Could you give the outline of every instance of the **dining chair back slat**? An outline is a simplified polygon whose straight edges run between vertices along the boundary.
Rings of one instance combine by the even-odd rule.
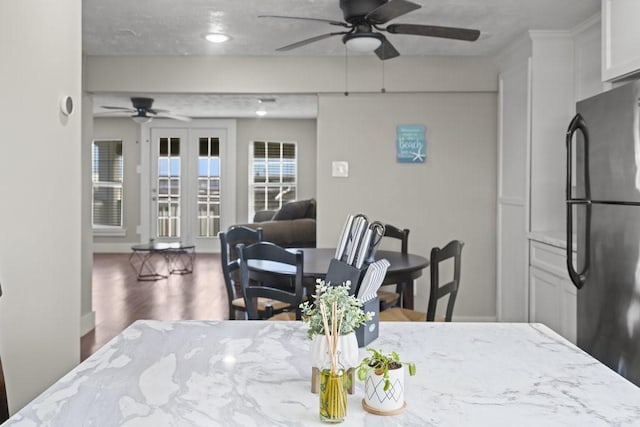
[[[222,271],[228,298],[229,320],[235,320],[235,311],[245,311],[244,304],[239,304],[233,302],[238,301],[239,293],[236,287],[236,283],[239,283],[239,265],[236,247],[239,243],[249,244],[262,241],[263,235],[262,228],[254,229],[247,227],[239,226],[230,228],[227,232],[220,232],[218,235],[220,242],[221,249],[220,254]]]
[[[427,321],[434,321],[436,313],[437,305],[438,300],[448,295],[448,299],[445,317],[445,321],[450,322],[451,320],[460,282],[461,268],[461,253],[464,243],[458,240],[452,240],[442,248],[434,247],[431,251],[430,259],[431,281],[431,288],[427,312]],[[453,258],[454,265],[453,270],[453,280],[441,286],[439,276],[440,272],[440,264],[445,261]]]
[[[394,306],[403,306],[405,288],[409,285],[406,283],[397,283],[395,287],[395,292],[383,290],[379,290],[378,294],[380,301],[380,310],[385,310]],[[400,240],[401,253],[405,255],[408,254],[408,243],[409,229],[401,229],[390,224],[384,224],[384,237]]]
[[[395,307],[385,310],[380,313],[380,321],[431,321],[442,320],[447,322],[451,322],[454,307],[460,283],[461,271],[461,252],[465,242],[457,240],[452,240],[442,248],[435,247],[431,250],[430,261],[430,292],[427,309],[427,313],[421,312],[399,307]],[[443,262],[453,258],[453,279],[442,285],[440,283],[440,267]],[[436,319],[436,314],[438,301],[448,295],[445,317]]]
[[[264,310],[259,310],[258,303],[260,299],[287,303],[292,311],[296,310],[295,320],[301,320],[301,313],[299,307],[303,300],[304,287],[303,282],[304,260],[302,251],[290,251],[269,242],[258,242],[250,245],[240,244],[237,247],[239,255],[241,288],[243,293],[248,320],[256,320],[271,317],[273,311],[270,304],[266,304]],[[295,270],[292,278],[291,271],[285,273],[281,270],[275,269],[268,272],[261,268],[261,279],[259,285],[251,280],[251,270],[249,263],[253,260],[263,262],[263,266],[267,263],[281,264]],[[292,289],[288,290],[286,286],[281,285],[292,283]],[[266,276],[270,282],[263,280]]]

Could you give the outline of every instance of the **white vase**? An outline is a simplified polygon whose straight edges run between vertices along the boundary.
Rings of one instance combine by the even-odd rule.
[[[357,367],[359,363],[359,353],[358,344],[355,332],[345,335],[341,335],[338,340],[338,349],[340,364],[346,369]],[[320,368],[329,364],[329,361],[326,338],[324,335],[314,335],[310,348],[311,366],[313,367]]]
[[[379,412],[391,412],[403,409],[405,403],[404,396],[404,367],[397,369],[388,370],[390,385],[389,389],[384,392],[385,378],[381,375],[377,375],[371,368],[367,373],[365,384],[365,388],[364,401],[367,407]]]

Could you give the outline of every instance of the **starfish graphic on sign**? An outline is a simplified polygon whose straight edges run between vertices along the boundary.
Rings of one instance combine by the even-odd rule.
[[[421,153],[421,149],[419,147],[418,150],[419,151],[411,153],[414,155],[413,160],[415,162],[424,162],[425,158],[425,155]]]

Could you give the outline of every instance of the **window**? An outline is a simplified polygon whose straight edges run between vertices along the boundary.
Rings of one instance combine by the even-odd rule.
[[[201,237],[216,237],[220,229],[220,140],[216,137],[200,137],[198,141],[199,145],[198,166],[198,235]]]
[[[94,229],[107,232],[116,230],[121,232],[123,225],[123,163],[122,140],[101,140],[93,142],[92,151],[92,222]]]
[[[297,193],[297,150],[296,143],[288,142],[274,142],[254,141],[250,150],[251,156],[249,207],[250,221],[256,212],[262,210],[277,210],[285,203],[296,199]]]

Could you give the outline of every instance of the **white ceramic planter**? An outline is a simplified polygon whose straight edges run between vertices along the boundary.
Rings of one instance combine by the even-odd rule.
[[[404,367],[397,369],[389,370],[390,388],[384,392],[384,387],[385,381],[383,375],[376,375],[374,371],[370,369],[367,373],[365,381],[365,393],[364,397],[365,409],[369,410],[372,409],[374,413],[378,412],[383,413],[391,413],[403,410],[405,404],[404,395]]]

